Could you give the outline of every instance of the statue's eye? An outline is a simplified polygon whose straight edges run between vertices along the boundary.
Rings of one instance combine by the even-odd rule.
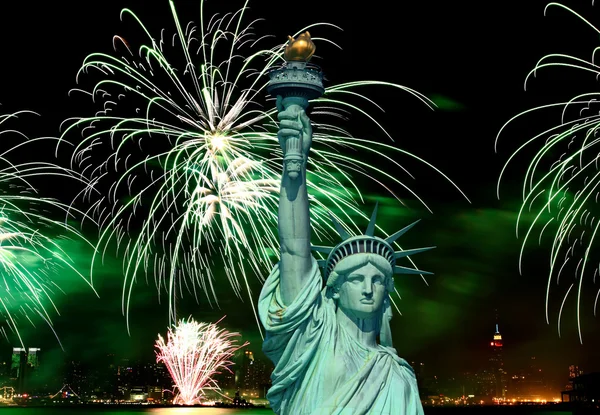
[[[373,280],[373,284],[376,284],[381,285],[383,283],[383,279],[380,277],[374,277]]]
[[[347,280],[348,280],[348,282],[355,284],[362,282],[362,280],[365,278],[359,275],[355,275],[353,276],[349,276]]]

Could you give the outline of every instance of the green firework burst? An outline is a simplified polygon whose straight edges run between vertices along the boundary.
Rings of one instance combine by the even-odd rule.
[[[538,240],[540,244],[544,234],[551,234],[552,242],[549,258],[549,272],[546,294],[546,320],[550,324],[550,294],[555,290],[560,290],[563,294],[557,322],[559,336],[564,307],[569,296],[576,296],[576,313],[579,338],[583,342],[581,321],[584,287],[595,285],[598,275],[598,259],[593,255],[600,222],[598,199],[600,187],[600,173],[598,169],[600,118],[598,107],[599,92],[577,94],[567,101],[548,104],[527,110],[511,118],[501,129],[496,140],[496,146],[500,135],[505,134],[508,126],[523,118],[544,111],[561,110],[560,122],[532,137],[520,146],[509,158],[503,168],[498,183],[498,189],[508,166],[520,154],[532,147],[538,149],[526,169],[522,190],[523,201],[517,220],[517,237],[523,236],[519,262],[520,271],[526,245],[539,229]],[[572,69],[599,76],[600,69],[595,60],[600,47],[595,47],[589,60],[566,54],[555,53],[544,56],[527,75],[525,85],[542,70],[561,68]],[[550,9],[557,8],[567,12],[598,34],[599,30],[579,14],[564,5],[552,2],[546,6],[545,13]],[[533,214],[533,222],[525,227],[525,232],[520,231],[523,218],[527,212]],[[592,313],[596,315],[600,290],[596,287]]]
[[[121,17],[135,20],[146,40],[135,52],[124,37],[114,36],[115,51],[120,48],[125,54],[120,57],[95,52],[86,58],[77,77],[94,70],[103,78],[83,93],[102,103],[104,109],[94,116],[68,120],[63,137],[75,130],[84,130],[73,157],[73,168],[80,169],[93,183],[85,196],[99,195],[91,209],[101,225],[99,256],[112,239],[124,246],[124,270],[123,311],[126,316],[136,277],[152,275],[159,290],[168,293],[172,321],[176,321],[174,299],[186,289],[197,296],[203,293],[209,302],[218,302],[214,283],[217,270],[222,269],[238,298],[245,291],[251,294],[247,274],[263,275],[269,270],[278,251],[278,241],[275,233],[282,154],[278,141],[275,104],[265,97],[269,70],[282,64],[284,45],[264,49],[259,47],[269,36],[257,37],[252,30],[259,20],[244,24],[247,2],[236,12],[204,19],[204,1],[200,2],[200,23],[181,25],[174,3],[169,1],[175,29],[171,37],[164,31],[155,38],[131,10],[123,9]],[[327,239],[332,230],[329,211],[351,230],[359,231],[352,219],[357,216],[366,219],[359,204],[362,199],[355,177],[365,177],[391,192],[393,188],[401,188],[424,204],[423,200],[398,177],[399,169],[411,177],[398,160],[406,156],[420,161],[449,181],[447,177],[427,162],[393,145],[356,137],[334,123],[356,113],[372,122],[373,126],[388,134],[364,105],[378,109],[377,103],[361,93],[361,87],[379,87],[406,92],[431,109],[435,105],[422,94],[401,85],[376,81],[360,81],[328,86],[323,97],[311,102],[314,137],[309,164],[308,186],[311,199],[311,224],[316,238]],[[134,116],[117,115],[128,99],[140,103]],[[302,28],[298,33],[317,27],[336,27],[325,22]],[[379,168],[371,160],[389,164],[390,168]],[[312,38],[318,43],[334,43],[324,38]]]

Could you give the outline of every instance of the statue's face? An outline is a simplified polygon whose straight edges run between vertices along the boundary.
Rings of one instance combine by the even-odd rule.
[[[364,319],[376,317],[381,313],[385,297],[387,294],[385,283],[386,277],[382,271],[369,262],[347,274],[336,295],[338,307],[348,315],[358,318]]]

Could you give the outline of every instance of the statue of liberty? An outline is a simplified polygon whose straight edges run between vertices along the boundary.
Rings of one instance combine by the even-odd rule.
[[[396,259],[424,251],[430,248],[393,252],[392,243],[414,225],[410,225],[386,239],[374,236],[377,206],[371,217],[365,235],[351,236],[334,220],[334,224],[343,241],[334,247],[311,247],[311,232],[306,177],[307,160],[312,139],[312,127],[301,101],[295,97],[278,97],[279,140],[284,152],[284,160],[279,204],[278,223],[280,246],[280,262],[275,265],[262,289],[258,305],[260,318],[267,334],[263,344],[263,351],[276,364],[272,376],[272,386],[267,395],[274,413],[282,415],[419,415],[423,413],[414,372],[408,363],[398,356],[392,344],[390,321],[392,316],[389,294],[394,288],[393,273],[419,274],[423,271],[397,266]],[[329,255],[326,261],[317,261],[311,254],[312,249]]]

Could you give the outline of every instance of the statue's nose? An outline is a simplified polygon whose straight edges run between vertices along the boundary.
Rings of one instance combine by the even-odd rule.
[[[367,280],[369,279],[364,279],[366,280],[363,283],[363,294],[367,296],[371,296],[373,293],[371,281]]]

